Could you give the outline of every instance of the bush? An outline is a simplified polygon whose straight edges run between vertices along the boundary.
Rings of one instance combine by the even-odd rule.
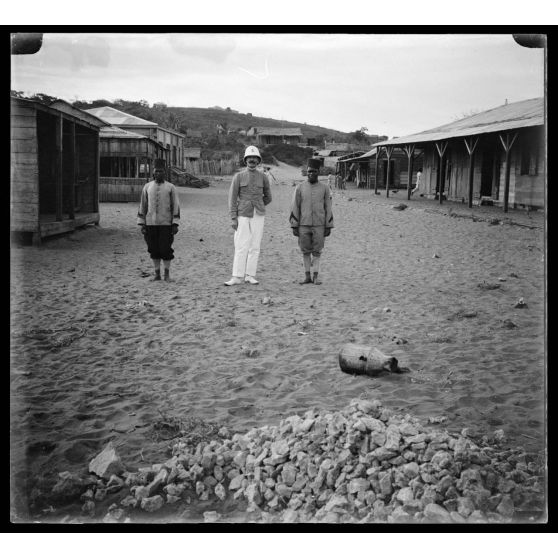
[[[262,156],[262,162],[265,164],[273,164],[277,160],[293,166],[301,166],[305,165],[307,159],[312,157],[313,152],[313,148],[302,148],[297,145],[281,144],[276,144],[259,148]]]

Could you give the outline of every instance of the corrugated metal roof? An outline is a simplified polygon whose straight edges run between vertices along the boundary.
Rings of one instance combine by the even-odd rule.
[[[49,104],[48,106],[87,122],[95,126],[100,128],[105,124],[104,120],[81,109],[75,107],[69,103],[63,100],[58,100]]]
[[[368,159],[376,156],[377,148],[373,148],[373,149],[359,156],[353,158],[343,159],[342,158],[342,162],[354,161],[358,161]]]
[[[126,130],[113,126],[106,126],[100,130],[100,138],[111,138],[134,139],[148,139],[146,136],[133,132]]]
[[[100,118],[109,123],[117,126],[120,125],[145,126],[158,126],[158,124],[129,114],[113,108],[113,107],[106,106],[90,109],[86,109],[86,112]]]
[[[290,136],[302,136],[302,132],[301,132],[300,128],[287,128],[261,127],[263,128],[258,127],[257,135],[267,135]]]
[[[527,127],[544,125],[544,98],[536,98],[503,105],[432,129],[415,134],[373,144],[377,146],[429,142],[458,137],[462,137]]]

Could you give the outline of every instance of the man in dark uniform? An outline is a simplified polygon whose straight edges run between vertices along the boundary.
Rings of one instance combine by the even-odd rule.
[[[321,253],[323,249],[325,237],[329,236],[333,227],[332,205],[329,187],[325,183],[318,181],[318,172],[321,164],[321,160],[310,158],[307,164],[307,180],[296,187],[294,193],[291,207],[290,222],[294,235],[298,237],[298,243],[303,255],[303,260],[305,272],[305,278],[300,284],[313,283],[317,285],[321,284],[318,278]]]
[[[165,281],[170,281],[170,264],[174,256],[172,246],[174,236],[178,231],[178,222],[180,218],[180,209],[178,196],[175,186],[171,183],[165,180],[165,162],[161,159],[156,159],[154,169],[154,180],[146,184],[142,190],[137,221],[146,242],[149,253],[153,261],[155,269],[155,276],[152,280],[161,280],[160,263],[163,259]]]

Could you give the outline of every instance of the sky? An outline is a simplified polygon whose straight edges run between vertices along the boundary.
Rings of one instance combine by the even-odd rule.
[[[366,127],[369,134],[401,136],[423,131],[458,119],[473,111],[487,110],[506,103],[544,96],[545,89],[544,49],[520,47],[510,34],[414,34],[240,33],[117,33],[79,32],[75,33],[44,33],[42,49],[36,55],[11,55],[11,89],[30,93],[43,93],[71,101],[105,99],[145,100],[150,104],[161,101],[169,106],[192,107],[226,107],[258,116],[322,126],[348,133]]]

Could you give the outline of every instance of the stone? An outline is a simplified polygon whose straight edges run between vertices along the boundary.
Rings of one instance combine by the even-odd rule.
[[[149,495],[149,491],[147,486],[139,485],[131,488],[131,491],[134,497],[138,500],[142,500],[143,498],[147,498]]]
[[[95,509],[95,502],[91,500],[86,500],[82,506],[81,511],[85,514],[92,517],[94,515]]]
[[[141,508],[146,511],[150,513],[154,512],[161,508],[164,504],[163,498],[159,494],[154,496],[141,499]]]
[[[291,463],[286,463],[281,472],[281,476],[284,483],[288,486],[292,486],[296,479],[297,472],[297,468]]]
[[[457,512],[455,511],[451,511],[450,513],[450,517],[454,523],[467,523],[467,522],[466,518],[465,518]]]
[[[289,455],[290,451],[287,441],[283,440],[279,440],[271,444],[271,455],[273,460],[277,458],[281,459],[285,458]]]
[[[92,483],[90,479],[68,471],[65,471],[58,474],[59,479],[52,489],[51,494],[52,498],[57,502],[65,502],[80,498],[86,488]]]
[[[467,497],[458,497],[457,500],[457,512],[464,517],[467,518],[475,509],[474,505],[471,499]]]
[[[203,513],[204,522],[207,523],[214,523],[218,521],[220,517],[220,515],[215,511],[207,511]]]
[[[408,487],[403,487],[405,488],[402,488],[397,492],[395,496],[397,500],[404,504],[414,499],[414,494],[412,488]]]
[[[395,451],[390,450],[384,447],[379,447],[368,454],[374,459],[376,459],[381,462],[385,461],[392,458],[396,455]]]
[[[117,475],[124,472],[124,467],[117,453],[111,440],[95,458],[93,458],[89,464],[89,472],[91,472],[102,478],[109,479],[113,474]]]
[[[238,475],[232,478],[229,484],[229,490],[231,491],[235,491],[240,488],[243,480],[244,480],[245,476],[241,474]]]
[[[138,505],[138,500],[131,495],[127,495],[124,499],[121,500],[120,505],[125,508],[129,507],[134,508]]]
[[[478,510],[476,510],[471,513],[467,519],[467,523],[486,523],[487,519],[485,515],[482,511]]]
[[[409,479],[411,479],[416,478],[419,474],[419,465],[415,462],[414,461],[409,463],[402,466],[402,471],[405,476]]]
[[[434,503],[430,503],[425,506],[424,511],[424,516],[427,521],[437,523],[451,523],[452,521],[450,514],[446,509],[439,505]]]
[[[357,493],[361,491],[364,492],[370,488],[370,484],[368,480],[363,478],[354,478],[350,480],[348,488],[348,492],[352,494]]]
[[[299,513],[295,510],[290,508],[285,510],[282,515],[282,522],[285,523],[294,523],[298,522],[299,518]]]
[[[515,511],[515,507],[512,499],[509,494],[505,494],[502,498],[499,504],[496,509],[499,514],[505,517],[510,518],[514,515]]]
[[[148,492],[148,496],[154,495],[162,485],[164,485],[168,478],[169,473],[167,469],[161,468],[156,475],[152,482],[147,486]]]
[[[221,485],[220,483],[215,486],[214,491],[215,494],[220,501],[223,501],[226,497],[226,491],[222,484]]]
[[[253,482],[248,485],[244,491],[246,498],[250,504],[254,504],[258,506],[262,503],[262,496],[260,492],[259,488],[257,484]]]
[[[391,476],[391,471],[389,471],[380,476],[379,481],[379,486],[382,496],[389,496],[393,491]]]

